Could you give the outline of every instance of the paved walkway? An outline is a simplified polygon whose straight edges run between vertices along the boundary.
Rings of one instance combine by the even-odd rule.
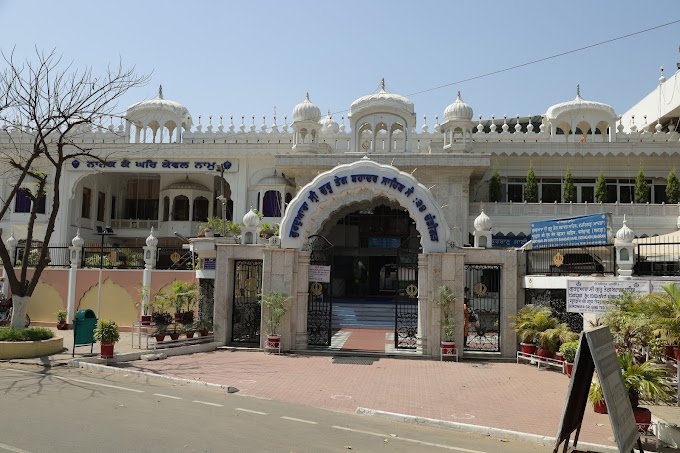
[[[494,427],[554,437],[557,432],[569,380],[557,371],[545,370],[526,364],[470,362],[440,362],[436,361],[338,356],[276,355],[238,350],[221,349],[213,352],[173,357],[155,362],[132,362],[120,365],[137,370],[234,386],[243,394],[335,410],[352,412],[361,407],[423,417]],[[608,416],[593,413],[589,407],[586,412],[581,435],[583,441],[610,445],[614,444]]]
[[[424,360],[338,356],[273,355],[254,350],[236,350],[225,348],[212,352],[172,357],[156,362],[141,361],[121,363],[120,367],[238,387],[242,394],[340,411],[353,412],[359,407],[443,420],[493,427],[555,437],[563,408],[569,380],[555,370],[540,369],[528,364],[464,361],[459,363]],[[587,406],[581,436],[582,441],[614,446],[608,415],[596,414]],[[18,362],[47,366],[66,364],[71,360],[73,331],[54,331],[64,339],[65,352],[48,357],[18,360]],[[125,331],[114,348],[116,353],[139,351],[131,345],[132,335]],[[89,345],[76,348],[75,358],[91,356]],[[94,355],[98,355],[100,345],[94,344]]]

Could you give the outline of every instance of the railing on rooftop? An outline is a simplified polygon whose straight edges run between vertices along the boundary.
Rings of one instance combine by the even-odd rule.
[[[676,276],[680,275],[680,243],[676,242],[667,242],[667,239],[659,238],[657,243],[654,237],[641,239],[637,244],[636,249],[636,263],[634,269],[634,274],[641,276]]]
[[[527,275],[569,275],[616,274],[616,251],[613,244],[605,245],[575,246],[553,247],[526,251]]]

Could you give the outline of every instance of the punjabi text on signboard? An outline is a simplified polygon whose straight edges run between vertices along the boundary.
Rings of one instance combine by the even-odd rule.
[[[537,249],[560,246],[591,245],[600,245],[607,244],[609,240],[608,227],[608,215],[603,213],[598,214],[573,218],[532,222],[531,227],[531,232],[532,248]]]
[[[567,297],[566,303],[568,312],[591,313],[605,313],[609,305],[608,300],[621,297],[623,291],[632,291],[642,295],[650,294],[650,281],[604,281],[571,279],[567,279]]]

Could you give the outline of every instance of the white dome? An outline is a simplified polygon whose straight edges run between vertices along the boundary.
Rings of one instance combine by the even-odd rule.
[[[255,213],[253,209],[252,209],[246,213],[243,218],[243,224],[247,227],[255,227],[259,226],[260,222],[260,220],[259,216]]]
[[[492,224],[491,219],[487,216],[483,210],[482,210],[480,214],[474,221],[474,227],[476,231],[488,231],[492,229]]]
[[[414,114],[414,105],[407,97],[397,94],[389,93],[385,90],[384,79],[381,82],[381,88],[378,93],[370,94],[362,97],[356,100],[351,104],[350,111],[350,117],[362,110],[374,107],[382,108],[386,107],[405,111],[412,115]]]
[[[456,100],[451,104],[447,106],[444,112],[444,117],[445,121],[454,121],[458,120],[471,121],[473,115],[473,111],[472,107],[461,99],[460,91],[458,91]]]
[[[154,119],[160,123],[170,120],[183,124],[185,128],[190,128],[192,124],[191,116],[187,108],[183,105],[175,101],[169,100],[163,98],[162,86],[160,86],[158,96],[153,99],[142,101],[127,108],[126,117],[130,122],[146,122]]]
[[[634,238],[634,231],[627,226],[625,215],[624,214],[623,225],[617,232],[616,235],[616,240],[627,243],[631,243]]]
[[[158,241],[158,240],[154,235],[154,230],[152,226],[151,229],[150,234],[146,239],[146,245],[149,247],[157,247]]]
[[[80,230],[78,227],[76,234],[76,235],[72,240],[71,242],[73,247],[81,247],[83,246],[85,241],[84,240],[80,235]],[[11,239],[14,237],[12,236],[10,238]],[[9,244],[9,239],[8,240],[8,246]]]
[[[309,94],[307,92],[305,99],[301,103],[297,104],[293,110],[293,122],[304,121],[310,121],[317,122],[321,119],[321,114],[320,110],[316,105],[311,102],[309,98]]]
[[[321,135],[331,135],[339,133],[340,128],[338,123],[333,120],[329,112],[327,116],[320,120],[321,127],[320,132]]]
[[[293,184],[287,179],[283,176],[275,174],[273,175],[267,176],[258,181],[257,186],[293,186]]]
[[[589,113],[603,116],[606,121],[610,121],[616,118],[616,114],[613,108],[606,104],[581,98],[580,93],[580,88],[577,87],[577,95],[573,100],[553,105],[547,111],[545,116],[551,121],[555,120],[566,114],[572,114],[576,113],[581,114]]]

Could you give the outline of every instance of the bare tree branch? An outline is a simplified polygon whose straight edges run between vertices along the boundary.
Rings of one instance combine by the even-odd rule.
[[[104,117],[114,115],[117,101],[131,89],[145,84],[149,77],[136,75],[134,67],[126,69],[120,61],[97,77],[89,67],[78,69],[72,64],[64,64],[54,49],[46,52],[36,49],[34,59],[18,63],[13,52],[1,55],[0,62],[5,67],[0,69],[0,115],[5,124],[2,130],[9,145],[0,147],[0,160],[5,162],[7,168],[0,170],[11,176],[14,183],[7,197],[0,201],[0,221],[13,211],[11,207],[20,191],[24,192],[32,202],[27,228],[26,244],[24,248],[20,272],[15,272],[12,259],[4,242],[0,241],[0,255],[13,294],[27,297],[31,296],[47,263],[49,247],[61,202],[60,184],[64,165],[71,159],[82,156],[102,161],[102,157],[93,153],[92,148],[76,142],[83,129],[90,130],[103,122]],[[46,224],[44,236],[37,238],[35,231],[39,200],[45,193],[49,187],[51,208]],[[35,238],[42,241],[39,251],[39,259],[32,275],[28,278],[29,254]],[[27,187],[32,184],[36,187],[34,191]]]

